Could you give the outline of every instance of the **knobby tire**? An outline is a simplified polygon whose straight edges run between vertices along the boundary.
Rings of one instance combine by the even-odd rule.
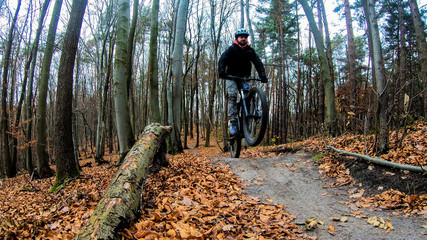
[[[243,113],[243,130],[246,141],[249,146],[256,146],[261,143],[265,134],[268,120],[268,107],[265,94],[260,88],[254,87],[250,91],[246,99],[246,105],[248,112],[247,116],[244,110]]]

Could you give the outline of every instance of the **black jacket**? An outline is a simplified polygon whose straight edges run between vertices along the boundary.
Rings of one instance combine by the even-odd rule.
[[[266,79],[265,68],[259,57],[255,52],[254,49],[249,46],[242,48],[234,42],[221,56],[218,65],[218,72],[220,78],[226,78],[227,75],[242,77],[249,77],[251,73],[251,62],[253,63],[261,79]]]

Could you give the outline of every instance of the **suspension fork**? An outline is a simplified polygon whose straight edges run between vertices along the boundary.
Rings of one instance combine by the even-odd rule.
[[[240,93],[242,97],[242,105],[245,112],[245,116],[249,115],[248,114],[248,112],[246,104],[246,93],[245,95],[244,90],[243,88],[239,91],[242,93]]]

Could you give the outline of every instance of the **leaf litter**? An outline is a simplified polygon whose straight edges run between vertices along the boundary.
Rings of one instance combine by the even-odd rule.
[[[214,236],[218,239],[236,238],[249,239],[264,239],[276,236],[299,239],[307,237],[291,222],[295,217],[283,210],[283,205],[271,205],[260,203],[258,199],[246,197],[241,189],[244,184],[239,180],[224,166],[213,165],[203,157],[229,154],[220,152],[218,147],[204,147],[198,157],[189,154],[177,155],[177,159],[171,158],[172,166],[149,178],[143,198],[142,218],[121,233],[125,236],[134,238],[143,236],[147,239],[176,239],[183,238],[202,239]],[[0,237],[12,239],[72,239],[94,210],[116,169],[106,165],[94,166],[88,163],[89,167],[84,167],[80,177],[69,183],[58,193],[54,194],[47,193],[55,178],[34,180],[30,183],[28,174],[22,174],[13,179],[0,179]],[[325,151],[323,139],[310,137],[307,141],[278,146],[250,148],[243,151],[241,157],[255,158],[288,154],[282,149],[302,149],[306,151],[323,153],[319,161],[315,161],[319,168],[319,172],[337,180],[330,187],[356,184],[356,180],[351,176],[348,163],[363,161],[348,157],[344,157],[329,151]],[[354,215],[368,218],[373,223],[374,216],[369,218],[363,213],[363,208],[389,210],[397,214],[414,215],[427,215],[426,193],[410,194],[381,185],[375,188],[380,193],[372,195],[366,192],[348,203]],[[379,157],[386,160],[417,166],[426,166],[427,132],[427,124],[419,122],[408,128],[407,133],[401,144],[399,144],[403,130],[390,132],[390,153]],[[346,135],[335,139],[327,139],[328,143],[334,141],[334,146],[345,150],[373,156],[374,136],[367,136],[364,143],[364,136]],[[382,221],[377,217],[376,221],[385,222],[388,232],[393,227],[387,219]],[[386,170],[383,175],[396,177],[396,171]],[[361,184],[352,194],[361,194]],[[372,171],[375,167],[369,166],[363,171]],[[331,235],[336,229],[329,228]],[[369,193],[373,188],[367,188]]]
[[[213,165],[207,157],[185,153],[168,158],[172,166],[162,169],[159,173],[148,178],[145,186],[145,190],[142,199],[143,204],[141,218],[121,233],[127,238],[166,239],[172,238],[177,239],[274,239],[303,239],[307,237],[292,222],[296,217],[286,212],[283,205],[275,205],[265,204],[256,199],[247,197],[242,189],[242,181],[236,177],[226,165],[220,164]]]

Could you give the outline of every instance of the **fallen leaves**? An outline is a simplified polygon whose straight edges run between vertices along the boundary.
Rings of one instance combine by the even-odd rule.
[[[84,167],[80,177],[71,182],[67,183],[61,191],[57,193],[48,193],[50,187],[54,180],[54,177],[47,179],[33,180],[30,187],[29,185],[28,175],[23,175],[10,179],[2,179],[2,185],[0,185],[0,238],[9,239],[33,239],[37,238],[42,239],[71,239],[80,229],[85,220],[89,218],[101,196],[108,185],[110,179],[115,172],[116,168],[108,168],[108,164],[102,166]],[[39,190],[37,191],[22,191],[21,189],[30,188]]]
[[[410,214],[421,214],[425,211],[427,211],[427,195],[407,195],[399,191],[392,189],[379,194],[372,197],[361,198],[356,204],[360,207],[371,207],[371,205],[378,208],[386,210],[401,210],[405,213]]]
[[[227,166],[221,164],[217,165],[212,165],[211,161],[205,157],[199,157],[186,153],[168,158],[172,166],[161,170],[158,174],[148,177],[143,196],[143,211],[139,220],[122,234],[130,233],[135,239],[145,234],[156,234],[157,238],[205,239],[209,238],[224,239],[229,238],[238,239],[255,237],[252,239],[275,238],[285,239],[290,238],[304,238],[304,236],[291,221],[295,218],[292,214],[285,212],[283,205],[272,205],[264,204],[257,200],[245,196],[241,187],[242,183],[230,170]],[[255,181],[264,181],[259,178]]]
[[[387,217],[385,221],[382,217],[373,216],[373,217],[368,218],[367,222],[375,227],[379,227],[379,228],[387,230],[387,232],[389,232],[393,230],[394,228],[391,223],[390,219],[388,218]]]

